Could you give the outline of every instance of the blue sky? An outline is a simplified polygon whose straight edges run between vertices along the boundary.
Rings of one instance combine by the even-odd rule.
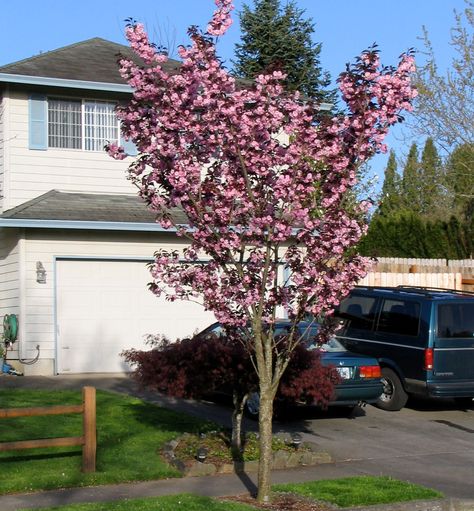
[[[24,0],[20,1],[2,0],[2,28],[0,32],[0,65],[18,60],[96,36],[125,44],[123,36],[124,18],[132,17],[145,23],[156,42],[187,44],[186,28],[192,24],[205,26],[214,8],[214,0],[112,0],[78,0],[73,2],[65,0]],[[374,42],[378,42],[383,64],[394,64],[399,54],[410,47],[421,48],[420,38],[423,24],[427,27],[442,67],[449,65],[452,52],[450,45],[450,30],[454,22],[453,9],[462,10],[465,6],[464,0],[296,0],[316,24],[315,41],[323,43],[321,58],[323,68],[329,71],[334,79],[344,69],[345,63]],[[220,55],[230,64],[235,43],[239,40],[238,20],[234,14],[234,24],[219,44]],[[387,156],[376,157],[372,165],[373,171],[382,175]],[[401,153],[405,151],[404,144],[391,136],[388,142]],[[241,10],[244,0],[235,0],[236,11]]]

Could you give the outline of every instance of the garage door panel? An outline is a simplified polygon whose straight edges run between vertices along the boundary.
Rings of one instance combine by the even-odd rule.
[[[149,291],[147,284],[151,279],[146,263],[130,261],[108,261],[65,260],[57,262],[57,311],[58,373],[121,372],[131,370],[120,356],[122,350],[132,348],[149,349],[145,342],[145,334],[163,334],[172,340],[188,336],[214,321],[214,316],[197,304],[184,302],[169,302],[163,297],[157,297]]]
[[[133,297],[137,294],[137,290],[133,290],[113,289],[114,290],[101,291],[99,305],[101,312],[103,318],[117,321],[122,320],[127,321],[129,316],[128,314],[124,318],[124,312],[129,313],[131,317],[135,310],[136,301]]]
[[[62,290],[61,303],[61,308],[63,313],[67,317],[72,319],[77,318],[83,318],[97,310],[99,303],[99,295],[98,291],[93,289],[85,290],[70,288],[69,287]]]

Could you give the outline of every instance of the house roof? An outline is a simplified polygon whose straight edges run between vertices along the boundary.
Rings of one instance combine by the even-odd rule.
[[[71,228],[82,229],[142,230],[165,231],[155,220],[156,215],[148,209],[144,202],[137,195],[122,195],[75,193],[51,190],[49,192],[4,212],[0,216],[0,226],[5,227]],[[186,223],[185,218],[181,212],[175,211],[174,216],[176,223]]]
[[[140,61],[136,55],[130,47],[97,37],[40,54],[20,61],[0,66],[0,73],[72,80],[78,80],[90,82],[99,82],[115,84],[124,84],[125,82],[119,73],[117,63],[118,53],[135,61]],[[163,65],[164,69],[171,73],[177,70],[180,64],[178,61],[170,59]]]

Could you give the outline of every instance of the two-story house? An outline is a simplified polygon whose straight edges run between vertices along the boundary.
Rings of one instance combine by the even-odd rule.
[[[126,144],[129,156],[123,161],[114,161],[103,150],[104,142],[120,139],[119,124],[114,112],[116,104],[129,98],[132,91],[119,75],[116,62],[118,53],[130,55],[129,47],[96,38],[0,67],[0,284],[0,324],[5,313],[18,316],[18,338],[8,353],[8,360],[25,373],[45,375],[92,372],[116,372],[128,370],[120,354],[123,349],[143,346],[145,334],[164,334],[171,339],[187,335],[211,322],[214,317],[195,303],[171,303],[152,294],[146,286],[151,279],[147,265],[157,247],[180,248],[183,242],[172,233],[164,231],[136,195],[136,190],[126,178],[126,169],[135,153],[132,145]],[[178,63],[170,60],[168,69],[171,73]]]

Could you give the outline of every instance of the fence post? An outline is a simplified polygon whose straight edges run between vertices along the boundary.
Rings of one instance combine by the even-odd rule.
[[[83,452],[82,471],[86,473],[91,472],[95,472],[96,468],[96,389],[93,387],[87,387],[83,387],[83,404],[84,408],[83,417],[83,435],[84,439]]]

